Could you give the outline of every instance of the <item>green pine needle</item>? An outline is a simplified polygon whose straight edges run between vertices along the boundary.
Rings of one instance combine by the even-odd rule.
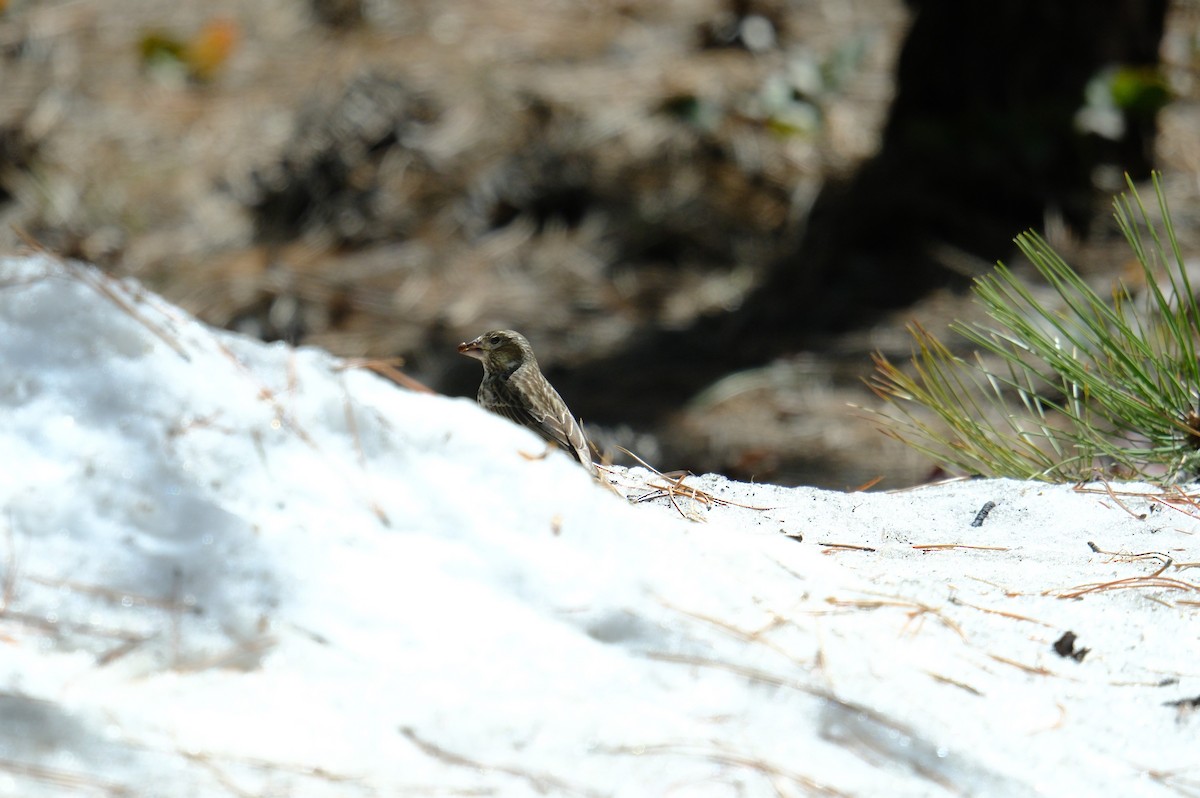
[[[1194,478],[1200,471],[1200,362],[1195,351],[1200,338],[1200,313],[1165,201],[1159,174],[1152,179],[1162,221],[1156,226],[1133,185],[1114,202],[1116,219],[1144,272],[1138,291],[1118,282],[1108,297],[1101,296],[1035,232],[1018,235],[1015,242],[1053,292],[1054,302],[1049,304],[1003,264],[975,282],[974,294],[992,321],[986,324],[955,323],[950,327],[978,350],[970,361],[957,356],[930,331],[913,326],[914,356],[906,369],[895,366],[880,354],[875,357],[876,372],[868,384],[888,405],[880,415],[883,432],[921,451],[952,471],[988,476],[1067,482],[1103,476],[1169,481]]]

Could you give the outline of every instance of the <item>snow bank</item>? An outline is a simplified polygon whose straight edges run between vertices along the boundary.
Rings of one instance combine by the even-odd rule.
[[[158,298],[85,267],[40,256],[0,260],[1,490],[5,512],[0,537],[0,794],[9,795],[724,795],[1173,795],[1200,788],[1195,724],[1185,709],[1200,695],[1200,594],[1184,567],[1197,559],[1198,512],[1183,499],[1125,485],[1085,491],[1020,482],[975,481],[889,494],[847,494],[693,478],[687,482],[735,505],[661,496],[663,480],[641,469],[612,475],[621,493],[654,498],[632,504],[526,432],[461,400],[412,393],[319,351],[264,344],[207,328]],[[1091,651],[1078,660],[1053,651],[1066,630]],[[979,526],[971,526],[984,502],[996,504]]]

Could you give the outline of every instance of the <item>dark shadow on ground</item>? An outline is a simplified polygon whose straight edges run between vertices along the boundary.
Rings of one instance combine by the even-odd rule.
[[[1166,98],[1155,99],[1157,58],[1166,12],[1166,0],[1117,0],[1100,13],[1087,0],[990,2],[983,0],[912,0],[915,16],[897,67],[897,89],[880,152],[847,180],[828,184],[818,198],[792,256],[774,264],[764,285],[736,312],[703,319],[687,330],[646,330],[617,355],[573,368],[552,370],[548,374],[580,415],[597,422],[620,421],[642,427],[654,424],[722,375],[769,361],[783,353],[812,349],[839,333],[868,325],[882,314],[910,304],[931,290],[948,285],[966,289],[975,273],[1009,254],[1013,236],[1027,228],[1042,228],[1049,213],[1057,215],[1078,233],[1085,233],[1097,210],[1096,169],[1107,164],[1140,179],[1151,169],[1156,112]],[[1089,82],[1108,68],[1122,68],[1142,76],[1146,96],[1121,108],[1125,135],[1112,141],[1079,128],[1076,117]]]

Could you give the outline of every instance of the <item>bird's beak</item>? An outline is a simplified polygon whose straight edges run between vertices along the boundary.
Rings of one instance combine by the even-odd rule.
[[[458,352],[470,357],[478,359],[482,359],[484,354],[483,350],[479,343],[479,338],[470,342],[460,343],[457,348]]]

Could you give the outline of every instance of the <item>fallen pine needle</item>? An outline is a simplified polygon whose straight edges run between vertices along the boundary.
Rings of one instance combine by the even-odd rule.
[[[1044,676],[1059,675],[1043,667],[1036,667],[993,653],[987,655],[994,660],[1003,664],[1009,665],[1031,674]]]
[[[867,599],[841,599],[834,597],[827,597],[826,603],[836,607],[870,610],[885,608],[894,608],[906,610],[910,621],[927,616],[933,616],[944,626],[957,634],[966,642],[967,638],[965,633],[957,623],[942,613],[938,608],[918,602],[899,598]]]
[[[1132,517],[1138,520],[1143,520],[1147,517],[1145,513],[1137,513],[1130,509],[1122,500],[1118,492],[1113,489],[1110,483],[1102,480],[1103,490],[1092,488],[1088,488],[1081,485],[1074,486],[1075,491],[1081,493],[1100,494],[1108,496],[1119,507]],[[1120,494],[1127,497],[1153,499],[1153,495],[1144,492],[1134,492],[1130,493]]]
[[[993,614],[1016,620],[1033,623],[1049,628],[1057,628],[1052,624],[1048,623],[1032,618],[1005,611],[988,608],[969,603],[953,597],[950,600],[951,603],[986,613]]]
[[[871,547],[851,544],[847,544],[827,542],[818,542],[818,545],[830,549],[836,549],[853,550],[869,552],[874,552],[877,550]]]
[[[939,682],[959,688],[972,694],[981,697],[984,695],[980,690],[962,682],[940,674],[930,671],[925,671],[929,676]]]
[[[96,272],[64,258],[46,247],[21,228],[14,226],[13,230],[27,246],[53,260],[65,270],[66,274],[84,284],[107,299],[153,334],[183,359],[190,362],[190,357],[180,342],[165,330],[142,314],[135,305],[141,298],[130,295],[129,291],[117,281],[106,275]]]
[[[1142,559],[1155,559],[1165,563],[1163,569],[1173,564],[1173,558],[1169,555],[1165,553],[1152,551],[1139,553],[1119,552],[1113,552],[1102,549],[1093,542],[1088,540],[1087,545],[1093,552],[1106,555],[1122,561],[1134,561]]]
[[[884,477],[881,475],[873,478],[864,483],[853,488],[848,492],[864,492],[869,490],[883,481]]]
[[[435,391],[414,378],[401,371],[398,367],[404,364],[404,358],[373,359],[359,358],[351,358],[343,360],[339,368],[344,369],[353,369],[362,368],[376,373],[407,389],[420,393],[437,394]]]
[[[1052,591],[1046,591],[1042,595],[1054,595],[1060,598],[1076,598],[1092,593],[1114,590],[1152,588],[1200,592],[1200,586],[1179,580],[1159,576],[1155,574],[1150,576],[1139,576],[1099,583],[1091,583],[1062,590],[1058,592]]]
[[[678,503],[677,498],[689,499],[707,508],[732,506],[759,511],[765,511],[773,508],[749,505],[722,498],[697,487],[684,483],[685,479],[694,475],[687,471],[670,472],[665,474],[652,466],[636,454],[623,447],[617,447],[644,467],[652,472],[659,481],[652,479],[646,482],[642,487],[650,490],[642,495],[628,498],[631,503],[641,503],[666,498],[681,516],[690,520],[704,520],[699,515],[687,513]]]

